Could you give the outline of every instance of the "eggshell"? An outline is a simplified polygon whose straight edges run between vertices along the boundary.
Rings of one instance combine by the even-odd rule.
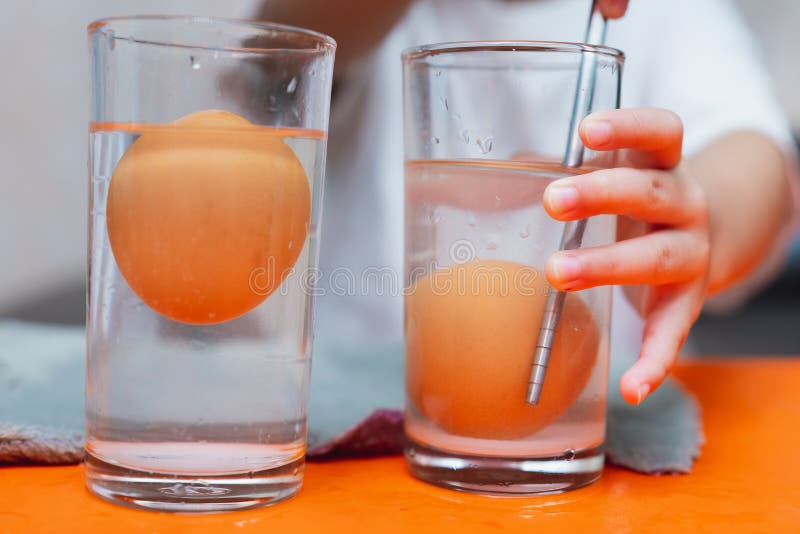
[[[406,297],[406,352],[407,394],[414,407],[445,431],[463,436],[491,439],[516,439],[533,434],[558,418],[574,403],[586,386],[594,368],[598,353],[599,331],[588,306],[575,294],[567,295],[556,334],[540,402],[537,406],[529,406],[524,402],[540,325],[550,289],[543,274],[531,268],[511,262],[477,260],[433,272],[418,280]]]
[[[281,285],[305,244],[311,208],[310,184],[301,163],[281,135],[268,128],[255,126],[235,114],[213,110],[195,113],[161,128],[149,129],[136,140],[120,160],[110,181],[106,210],[109,243],[120,272],[135,294],[154,310],[170,319],[191,324],[214,324],[240,316],[260,304]]]

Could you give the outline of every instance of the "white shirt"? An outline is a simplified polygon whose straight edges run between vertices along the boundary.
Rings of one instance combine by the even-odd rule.
[[[402,296],[396,291],[359,286],[360,274],[369,269],[396,273],[401,287],[403,268],[403,144],[401,51],[408,47],[437,42],[468,40],[539,40],[576,41],[582,39],[590,2],[583,0],[540,0],[532,3],[494,0],[429,0],[416,4],[370,59],[348,75],[332,111],[320,258],[322,296],[317,300],[316,329],[318,341],[337,344],[394,344],[402,340]],[[625,19],[610,22],[607,44],[627,53],[622,92],[622,107],[655,106],[676,111],[685,123],[684,153],[690,156],[716,138],[734,130],[752,130],[768,136],[790,153],[792,144],[789,129],[772,94],[767,75],[759,63],[754,42],[733,8],[724,0],[634,0]],[[641,321],[620,294],[615,298],[611,352],[635,356],[641,337]],[[331,284],[330,272],[345,268],[356,275],[355,291],[341,291],[341,284]]]

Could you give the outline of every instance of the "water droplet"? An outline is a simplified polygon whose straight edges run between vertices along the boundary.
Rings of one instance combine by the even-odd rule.
[[[521,238],[525,239],[529,237],[530,235],[530,226],[529,224],[525,226],[525,227],[519,234]]]
[[[449,105],[448,101],[446,97],[441,97],[440,100],[445,111],[449,111]]]
[[[495,202],[494,202],[496,207],[498,207],[500,206],[502,201],[501,200],[500,196],[496,195],[495,196]]]
[[[455,120],[459,121],[462,119],[462,115],[461,114],[457,112],[453,112],[452,116]]]
[[[575,459],[576,455],[576,453],[574,449],[569,448],[564,451],[564,455],[566,460],[571,460]]]
[[[298,83],[296,78],[294,77],[293,77],[287,86],[287,90],[286,88],[287,93],[292,94],[296,90],[297,84]]]
[[[200,63],[196,61],[195,57],[193,55],[189,57],[190,61],[190,65],[193,70],[197,70],[200,69]]]
[[[460,136],[463,141],[468,144],[470,139],[469,131],[466,129],[462,129],[460,132]]]
[[[476,143],[480,150],[482,154],[487,154],[491,152],[493,147],[493,137],[489,136],[485,137],[477,138]]]
[[[434,76],[436,77],[440,77],[442,73],[442,71],[440,70],[438,70],[434,72]]]
[[[429,221],[433,224],[437,224],[443,220],[443,217],[435,211],[431,211],[428,216]]]
[[[288,244],[288,249],[292,249],[293,244],[293,240],[290,240]]]
[[[310,72],[310,76],[312,76],[312,77],[316,75],[316,73],[315,69],[311,69]]]
[[[435,136],[431,138],[431,142],[438,145],[439,144],[440,144],[440,138]]]

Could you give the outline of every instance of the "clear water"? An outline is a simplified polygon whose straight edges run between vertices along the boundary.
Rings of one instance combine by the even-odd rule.
[[[409,287],[433,268],[445,267],[473,259],[512,261],[542,270],[549,255],[558,249],[564,226],[548,216],[540,202],[544,189],[552,180],[576,174],[575,170],[548,164],[481,161],[417,161],[408,163],[406,169],[406,269]],[[455,434],[439,426],[409,400],[406,411],[406,432],[411,441],[427,449],[424,469],[436,464],[443,468],[439,473],[420,475],[432,482],[469,489],[481,488],[482,473],[475,473],[472,487],[465,475],[456,475],[460,465],[469,465],[478,472],[482,458],[553,458],[570,462],[583,451],[595,451],[602,447],[605,433],[605,410],[608,352],[608,325],[610,310],[610,288],[598,288],[581,292],[580,297],[591,311],[600,332],[598,355],[589,379],[580,395],[556,420],[531,434],[514,439],[487,439]],[[589,222],[583,246],[604,244],[614,240],[615,218],[598,216]],[[509,473],[495,470],[497,463],[493,459],[492,480],[503,480]],[[415,471],[414,461],[423,462],[414,454],[418,447],[406,453]],[[535,480],[527,480],[528,487],[540,492]],[[448,483],[447,476],[457,478],[459,482]],[[467,463],[455,461],[460,457],[468,458]],[[544,483],[544,492],[554,489]],[[499,409],[496,418],[503,418],[504,414]],[[518,378],[526,384],[527,374]]]
[[[216,476],[254,473],[301,461],[305,452],[306,410],[309,383],[311,296],[301,281],[308,266],[315,264],[318,213],[313,212],[306,242],[292,273],[278,290],[257,307],[235,319],[214,325],[192,325],[176,322],[155,312],[137,297],[120,274],[108,242],[105,209],[109,182],[119,160],[140,134],[129,127],[116,131],[113,125],[94,128],[90,138],[90,178],[88,352],[86,420],[87,450],[93,457],[109,465],[129,470],[189,476]],[[286,130],[285,142],[292,148],[306,171],[312,195],[318,194],[324,155],[324,135],[319,131]]]

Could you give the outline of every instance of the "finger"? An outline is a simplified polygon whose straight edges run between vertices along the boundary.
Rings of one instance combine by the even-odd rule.
[[[654,223],[686,224],[694,220],[703,213],[704,200],[702,192],[694,183],[678,178],[669,172],[645,169],[618,168],[602,170],[558,180],[548,185],[543,196],[544,207],[551,217],[561,221],[576,220],[599,214],[612,214],[625,215],[642,221]]]
[[[628,4],[628,0],[599,0],[599,6],[604,17],[611,19],[621,18],[626,12]]]
[[[586,147],[593,150],[602,151],[620,149],[633,149],[646,152],[648,162],[642,162],[643,166],[666,169],[674,167],[681,160],[683,131],[683,124],[679,117],[671,111],[655,108],[632,108],[626,109],[599,111],[591,114],[582,121],[580,129],[581,139]]]
[[[546,266],[546,276],[551,285],[560,291],[574,291],[604,285],[628,285],[637,284],[662,285],[688,281],[702,274],[708,265],[707,245],[697,235],[681,230],[661,230],[643,236],[603,246],[557,252],[548,259]]]
[[[699,315],[704,296],[703,283],[699,281],[674,287],[660,297],[651,311],[646,322],[642,346],[638,360],[620,379],[620,390],[624,399],[631,404],[638,404],[661,384],[675,364],[678,354],[686,339],[692,325]]]

